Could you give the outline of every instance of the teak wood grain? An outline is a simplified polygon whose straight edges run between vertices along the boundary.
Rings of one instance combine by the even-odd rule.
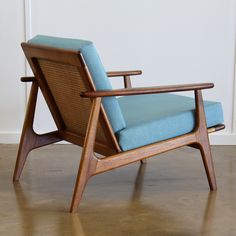
[[[193,84],[173,85],[154,87],[146,87],[130,88],[126,89],[106,90],[93,91],[85,92],[81,92],[81,96],[84,97],[91,97],[89,98],[95,97],[99,97],[120,96],[136,95],[149,94],[159,93],[176,92],[180,92],[196,90],[200,90],[212,88],[214,87],[214,83],[201,83],[197,84]]]
[[[114,90],[110,91],[96,91],[91,75],[86,65],[80,52],[58,49],[54,48],[23,43],[22,46],[28,61],[35,76],[20,78],[24,82],[32,82],[32,85],[30,94],[17,157],[13,179],[14,181],[18,181],[22,172],[28,153],[32,150],[36,148],[63,140],[70,142],[79,146],[84,147],[82,153],[70,209],[70,212],[76,212],[78,208],[85,187],[90,177],[112,169],[138,161],[143,161],[148,158],[164,152],[184,146],[189,146],[200,150],[208,181],[211,190],[216,190],[217,188],[214,169],[209,141],[208,134],[225,128],[223,124],[208,128],[207,129],[201,89],[211,88],[215,85],[211,83],[169,86],[164,86],[145,88],[132,88],[131,83],[130,76],[136,75],[140,75],[142,71],[135,71],[107,72],[108,77],[123,77],[125,89]],[[111,96],[130,96],[140,94],[146,94],[172,92],[180,92],[182,91],[193,91],[195,95],[196,112],[195,115],[196,125],[194,130],[190,133],[166,140],[127,151],[122,151],[117,140],[102,104],[102,97]],[[85,133],[78,133],[68,130],[56,101],[52,94],[47,82],[48,79],[42,72],[38,59],[43,59],[76,67],[78,71],[81,75],[87,91],[81,91],[81,96],[91,102],[90,110]],[[56,131],[40,135],[36,134],[33,129],[34,117],[38,91],[39,87],[44,96],[57,127]],[[97,139],[99,124],[105,136],[106,142]],[[95,155],[95,151],[105,156],[104,158],[99,158]]]
[[[140,70],[131,70],[129,71],[111,71],[107,72],[107,76],[110,77],[119,77],[130,76],[141,75],[142,73],[142,71]]]

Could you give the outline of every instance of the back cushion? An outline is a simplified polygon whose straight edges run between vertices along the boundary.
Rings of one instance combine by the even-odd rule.
[[[38,45],[48,46],[58,48],[71,50],[80,51],[82,54],[86,64],[91,75],[94,83],[97,90],[112,90],[112,87],[108,77],[107,76],[103,66],[96,50],[92,42],[85,40],[76,39],[62,38],[47,36],[39,35],[27,41],[28,43]],[[116,132],[126,127],[125,121],[116,97],[106,97],[108,98],[103,98],[102,102],[105,110],[114,132]]]

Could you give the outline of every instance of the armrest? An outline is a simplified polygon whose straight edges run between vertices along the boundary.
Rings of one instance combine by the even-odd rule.
[[[35,81],[35,77],[33,76],[29,76],[27,77],[21,77],[21,82],[31,82]]]
[[[211,83],[201,83],[197,84],[193,84],[173,85],[168,86],[148,87],[131,88],[127,89],[109,90],[89,91],[80,93],[82,97],[88,97],[92,98],[99,97],[120,96],[136,95],[149,94],[159,93],[176,92],[188,91],[195,90],[199,90],[213,88],[215,84]]]
[[[142,71],[140,70],[134,70],[132,71],[113,71],[107,72],[107,76],[109,77],[113,77],[128,76],[141,75],[142,73]]]
[[[141,70],[134,70],[132,71],[115,71],[107,72],[107,76],[110,77],[123,77],[124,85],[125,88],[130,88],[132,87],[131,82],[130,76],[139,75],[143,74]]]

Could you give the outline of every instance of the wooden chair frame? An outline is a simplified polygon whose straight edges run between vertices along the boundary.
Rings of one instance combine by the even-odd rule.
[[[34,149],[64,140],[83,147],[79,168],[70,209],[70,212],[76,212],[78,207],[85,187],[87,182],[90,177],[106,171],[138,161],[142,162],[147,158],[171,150],[184,146],[188,146],[199,149],[201,153],[210,189],[212,191],[217,189],[214,169],[209,141],[208,133],[214,132],[223,129],[224,125],[219,125],[207,129],[202,94],[201,90],[212,88],[215,84],[209,83],[184,85],[151,87],[145,88],[131,88],[130,76],[142,74],[142,71],[132,71],[110,72],[106,73],[110,77],[114,77],[123,76],[125,88],[108,91],[96,91],[95,86],[93,85],[91,76],[83,60],[81,53],[67,50],[55,49],[48,47],[38,46],[34,46],[23,43],[22,47],[30,64],[35,76],[20,78],[24,82],[32,82],[32,85],[20,142],[17,157],[14,173],[13,181],[18,181],[20,177],[29,152]],[[122,151],[114,134],[101,102],[103,97],[114,96],[123,96],[140,95],[173,92],[181,92],[184,91],[194,91],[196,108],[196,128],[190,133],[166,140],[127,151]],[[75,134],[69,132],[64,129],[64,125],[56,106],[50,93],[42,81],[42,75],[34,62],[35,57],[49,58],[51,60],[57,60],[62,57],[68,63],[75,65],[80,65],[88,82],[87,87],[87,91],[81,92],[81,96],[85,99],[90,99],[92,104],[85,137]],[[57,126],[58,130],[40,135],[33,130],[34,117],[38,91],[39,86],[43,94]],[[110,145],[105,145],[96,141],[97,128],[100,121],[107,135],[111,141]],[[105,158],[98,158],[95,153],[96,152],[103,154]]]

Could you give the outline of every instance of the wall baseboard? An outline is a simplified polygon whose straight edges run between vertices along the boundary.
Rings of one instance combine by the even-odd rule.
[[[0,144],[18,144],[20,139],[20,133],[0,133]]]
[[[220,134],[214,133],[216,134],[211,134],[209,135],[210,139],[211,146],[212,145],[236,145],[236,133],[229,133],[225,134],[225,133]]]
[[[210,141],[211,145],[236,145],[236,133],[224,133],[220,134],[214,133],[216,134],[210,134]],[[20,139],[20,133],[0,133],[0,144],[18,144]],[[60,144],[63,143],[63,144],[67,144],[67,142],[60,142]]]

